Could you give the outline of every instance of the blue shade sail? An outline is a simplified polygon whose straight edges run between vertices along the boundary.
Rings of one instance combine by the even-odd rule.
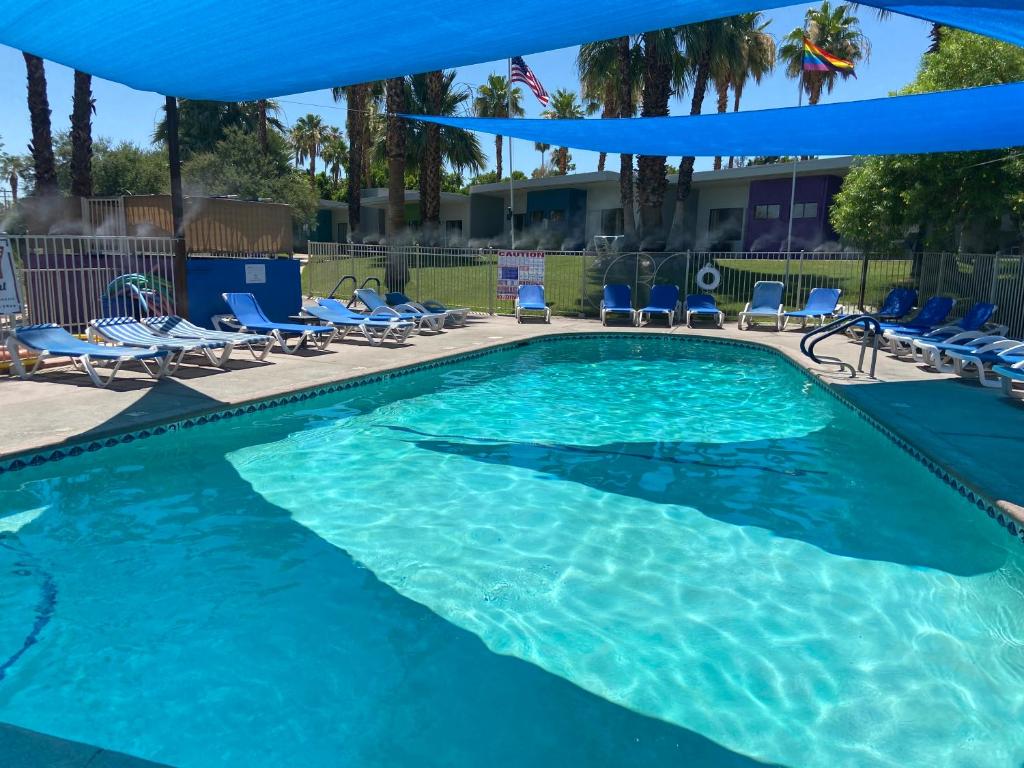
[[[679,117],[569,120],[411,117],[420,120],[558,146],[603,152],[678,156],[757,155],[878,155],[995,149],[1024,145],[1024,82],[951,91],[804,107]]]
[[[227,100],[262,98],[494,60],[756,10],[773,4],[764,0],[558,0],[522,0],[482,5],[476,0],[164,0],[4,0],[0,5],[0,43],[142,90],[184,97]],[[1024,0],[927,0],[879,1],[872,5],[974,31],[1024,45]]]

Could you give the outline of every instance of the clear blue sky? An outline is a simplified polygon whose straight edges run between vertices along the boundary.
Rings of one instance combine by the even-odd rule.
[[[880,23],[871,8],[863,5],[859,11],[862,27],[873,45],[870,60],[858,68],[858,79],[840,82],[832,95],[823,96],[823,101],[847,101],[883,96],[912,80],[921,56],[928,46],[929,23],[894,15]],[[94,120],[94,135],[148,145],[163,102],[162,96],[134,90],[111,82],[96,80],[94,84],[97,111]],[[0,45],[0,140],[8,153],[25,153],[30,136],[25,90],[24,62],[18,51]],[[579,89],[575,68],[575,47],[525,57],[549,93],[558,88]],[[329,123],[343,128],[346,114],[343,105],[335,105],[328,90],[280,97],[286,124],[309,112],[319,113]],[[797,94],[795,83],[778,71],[759,86],[747,86],[740,109],[758,109],[795,105]],[[54,130],[67,129],[71,109],[72,71],[48,62],[47,71]],[[778,39],[801,24],[806,4],[767,11],[765,15],[773,21],[768,30]],[[483,82],[490,72],[507,72],[507,62],[501,61],[458,68],[457,82],[475,86]],[[539,164],[539,156],[529,143],[519,142],[514,167],[528,173]],[[579,172],[596,169],[597,154],[578,150],[572,154]],[[527,116],[537,117],[542,108],[528,91],[524,93]],[[671,103],[673,115],[688,112],[689,97]],[[493,169],[493,137],[480,136]],[[710,90],[703,111],[714,111],[715,94]],[[698,169],[710,167],[710,158],[697,160]]]

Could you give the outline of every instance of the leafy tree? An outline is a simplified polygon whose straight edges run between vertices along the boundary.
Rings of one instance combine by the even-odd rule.
[[[468,192],[468,188],[473,186],[503,182],[508,184],[509,180],[509,176],[498,179],[496,171],[488,171],[473,176],[463,190]],[[511,175],[512,180],[526,180],[527,176],[524,172],[516,170]]]
[[[190,193],[206,195],[233,195],[250,200],[271,200],[291,205],[296,223],[312,223],[317,207],[317,194],[305,174],[293,168],[290,162],[290,148],[285,139],[276,131],[269,131],[267,153],[262,153],[257,133],[230,127],[212,152],[196,153],[182,167],[183,179]]]
[[[169,175],[167,155],[164,149],[141,148],[129,142],[121,142],[114,146],[109,138],[100,137],[91,142],[91,172],[92,194],[98,196],[112,196],[138,194],[160,194],[169,192]],[[73,186],[74,144],[70,131],[61,131],[56,134],[54,143],[57,179],[59,188],[63,193],[70,194]]]
[[[852,6],[843,4],[833,7],[828,0],[824,0],[819,8],[808,8],[805,17],[805,26],[794,29],[783,39],[779,49],[779,59],[785,63],[787,77],[799,79],[801,89],[807,94],[809,105],[817,104],[823,91],[832,92],[838,79],[848,79],[850,72],[820,71],[805,72],[803,68],[804,42],[805,35],[817,45],[835,56],[857,63],[868,58],[870,51],[869,42],[861,31],[858,18],[854,15]]]
[[[910,246],[931,249],[996,249],[1007,236],[1007,225],[1013,226],[1012,237],[1019,243],[1021,226],[1024,221],[1024,164],[1015,150],[870,157],[852,168],[830,212],[832,225],[846,241],[867,249],[890,251]],[[916,80],[900,92],[910,94],[1024,80],[1024,49],[959,30],[942,28],[940,47],[924,55]]]
[[[487,83],[478,87],[473,103],[474,114],[479,117],[494,118],[520,117],[525,113],[522,104],[522,90],[516,86],[512,86],[510,91],[508,79],[500,74],[490,73]],[[495,135],[495,148],[496,170],[497,176],[501,178],[503,161],[502,154],[503,139],[502,135]]]
[[[582,119],[585,115],[584,107],[578,100],[576,93],[563,89],[558,89],[551,96],[548,108],[542,112],[542,116],[549,119]],[[554,151],[552,160],[558,169],[559,175],[564,175],[568,173],[571,157],[567,147],[558,147]]]
[[[179,125],[179,144],[182,161],[187,160],[195,152],[212,152],[219,141],[225,138],[226,132],[232,128],[240,128],[258,135],[264,123],[271,129],[281,132],[284,128],[279,118],[280,108],[275,100],[266,100],[243,102],[221,102],[181,98],[177,100]],[[157,125],[153,135],[153,142],[165,144],[167,139],[166,114]]]

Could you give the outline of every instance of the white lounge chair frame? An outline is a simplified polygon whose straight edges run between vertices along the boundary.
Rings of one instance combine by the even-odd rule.
[[[50,359],[68,357],[74,369],[84,371],[98,388],[104,388],[112,382],[124,364],[130,362],[138,362],[149,376],[157,380],[168,374],[173,355],[169,353],[160,358],[155,358],[156,364],[151,368],[148,361],[131,355],[126,355],[113,359],[98,359],[94,361],[90,355],[71,356],[51,352],[45,349],[37,349],[21,342],[12,334],[6,343],[10,358],[10,364],[16,375],[23,379],[28,379],[35,375],[44,361]],[[35,363],[27,369],[19,356],[19,347],[26,349],[37,358]],[[106,379],[99,375],[96,366],[113,363],[112,369]],[[125,347],[140,352],[158,352],[158,348]]]
[[[966,353],[958,351],[948,351],[947,356],[952,360],[953,372],[960,376],[970,378],[972,369],[976,372],[982,386],[990,388],[998,388],[1002,386],[997,374],[994,378],[990,374],[990,364],[982,361],[980,355],[990,352],[1016,352],[1024,355],[1024,343],[1010,339],[1002,339],[981,347],[973,353]]]
[[[323,323],[334,325],[338,332],[337,341],[343,341],[350,332],[359,330],[372,346],[379,346],[390,337],[398,343],[404,343],[415,329],[416,325],[414,321],[400,319],[391,312],[385,311],[390,308],[380,307],[370,313],[366,318],[381,321],[386,321],[390,324],[385,328],[378,324],[363,323],[359,324],[349,324],[335,323],[316,316],[303,310],[304,315]]]
[[[751,312],[751,302],[747,302],[743,311],[739,313],[737,326],[739,330],[744,330],[744,323],[749,330],[755,320],[759,318],[769,318],[774,319],[777,331],[782,331],[785,325],[784,308],[784,304],[779,304],[775,313],[761,312]]]
[[[900,339],[894,343],[901,345],[901,353],[897,357],[905,356],[902,347],[908,340],[911,356],[914,361],[941,372],[949,373],[954,371],[953,362],[948,362],[944,359],[945,351],[939,345],[952,344],[963,345],[968,343],[979,348],[989,343],[1004,340],[1004,336],[1000,333],[989,334],[983,331],[966,331],[944,339],[928,340],[919,338],[901,337],[889,337],[893,340]]]
[[[332,333],[326,334],[315,334],[313,330],[305,331],[295,338],[293,346],[289,347],[286,338],[279,329],[275,328],[268,332],[250,329],[239,321],[234,315],[228,314],[211,316],[211,321],[217,330],[231,330],[268,336],[287,354],[292,354],[302,347],[307,340],[311,340],[318,350],[323,351],[337,337],[338,331],[337,327],[332,326]]]
[[[1001,382],[1002,392],[1005,396],[1016,399],[1024,400],[1024,389],[1015,389],[1014,385],[1022,383],[1017,380],[998,373]],[[1009,368],[1015,371],[1020,370],[1024,371],[1024,362],[1013,363]]]
[[[685,313],[685,324],[689,327],[693,328],[692,319],[694,316],[698,317],[710,315],[711,313],[705,312],[697,312],[687,309]],[[720,309],[716,309],[715,323],[718,328],[723,328],[726,317],[725,313]]]
[[[165,335],[160,338],[166,339],[168,346],[172,346],[176,349],[167,349],[170,353],[170,360],[167,371],[168,375],[173,375],[180,366],[187,354],[202,354],[211,365],[222,369],[233,352],[234,343],[226,342],[218,355],[218,350],[206,346],[198,339],[194,345],[190,345],[186,339],[178,339]],[[141,343],[135,344],[128,343],[105,335],[103,329],[90,324],[86,333],[87,340],[94,343],[101,343],[111,346],[123,346],[130,349],[161,349],[156,343],[147,347]],[[147,327],[153,336],[161,336]]]
[[[514,312],[517,322],[521,323],[524,316],[521,312],[539,312],[540,310],[529,308],[531,309],[525,309],[520,307],[518,297],[515,299]],[[546,305],[544,311],[544,321],[550,324],[552,313],[551,307]]]
[[[607,309],[603,300],[600,303],[599,313],[602,325],[607,325],[607,319],[609,315],[625,315],[627,310],[619,308],[611,309]],[[638,310],[631,308],[628,311],[630,319],[630,324],[635,326],[639,324],[637,317]]]

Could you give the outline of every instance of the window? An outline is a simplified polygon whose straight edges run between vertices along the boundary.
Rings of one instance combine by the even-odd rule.
[[[707,249],[714,251],[731,251],[737,249],[742,238],[744,208],[720,208],[709,210],[707,237]]]
[[[531,222],[531,226],[535,227],[543,225],[544,220],[544,212],[540,210],[533,210],[530,215]]]
[[[810,202],[806,203],[794,203],[793,216],[794,219],[809,218],[817,218],[818,210],[818,202]]]
[[[450,220],[445,222],[445,244],[450,245],[460,243],[462,238],[463,226],[462,220]]]
[[[781,207],[779,204],[763,204],[761,205],[756,205],[754,215],[755,219],[780,219]]]
[[[624,226],[623,210],[619,208],[607,209],[601,211],[601,225],[600,234],[608,236],[623,234]]]
[[[553,223],[560,223],[565,221],[565,211],[560,209],[550,211],[549,220]]]
[[[515,214],[513,217],[513,225],[516,232],[522,232],[524,228],[525,224],[525,214]]]

